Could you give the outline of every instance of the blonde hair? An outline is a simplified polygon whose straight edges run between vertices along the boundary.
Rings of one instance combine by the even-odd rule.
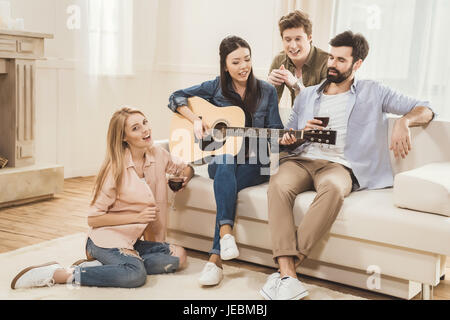
[[[138,113],[145,117],[145,115],[139,110],[128,107],[124,107],[114,113],[110,121],[107,136],[107,148],[106,155],[100,170],[96,178],[93,191],[93,198],[91,202],[91,206],[95,203],[102,188],[108,172],[110,169],[115,182],[116,194],[118,197],[124,166],[124,159],[125,151],[128,146],[127,142],[124,141],[125,135],[125,126],[127,118],[131,115]]]

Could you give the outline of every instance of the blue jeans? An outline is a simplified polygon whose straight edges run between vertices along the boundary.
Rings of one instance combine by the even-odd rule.
[[[168,243],[153,242],[137,240],[134,248],[140,257],[135,256],[128,254],[117,248],[103,248],[96,246],[89,237],[85,248],[91,256],[101,262],[104,266],[84,267],[75,267],[74,276],[74,283],[83,286],[111,287],[130,288],[134,288],[139,287],[145,284],[147,276],[152,274],[171,273],[175,272],[179,266],[179,258],[171,255]]]
[[[236,209],[237,193],[243,189],[252,186],[258,185],[263,183],[269,181],[270,176],[261,174],[262,165],[258,163],[249,165],[248,161],[243,164],[236,164],[236,157],[229,155],[223,155],[215,158],[208,166],[209,177],[214,180],[214,192],[216,204],[216,218],[214,239],[213,244],[213,248],[208,252],[211,254],[220,254],[220,226],[227,224],[233,227],[235,218]]]

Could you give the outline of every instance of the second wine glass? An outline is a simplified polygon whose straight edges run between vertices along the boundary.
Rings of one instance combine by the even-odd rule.
[[[171,203],[171,210],[176,211],[175,205],[174,205],[176,193],[178,191],[182,188],[184,179],[181,177],[177,175],[170,175],[168,181],[169,188],[174,192],[173,195]]]

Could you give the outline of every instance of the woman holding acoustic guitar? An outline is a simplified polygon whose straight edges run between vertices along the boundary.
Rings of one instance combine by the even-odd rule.
[[[222,40],[219,48],[220,62],[220,75],[216,79],[204,82],[186,89],[176,91],[170,96],[168,107],[174,112],[178,112],[193,123],[195,135],[199,140],[211,130],[207,123],[189,109],[187,99],[194,96],[200,97],[208,101],[217,107],[238,106],[245,112],[245,127],[282,129],[283,125],[280,118],[278,107],[278,99],[275,87],[264,81],[256,79],[253,73],[250,46],[245,40],[236,36],[229,36]],[[198,280],[200,285],[216,285],[223,279],[222,260],[229,260],[238,257],[239,253],[232,231],[234,225],[237,195],[239,191],[245,188],[267,182],[270,176],[261,169],[270,165],[261,163],[257,148],[251,148],[255,145],[248,140],[237,156],[230,155],[214,156],[208,167],[209,178],[214,179],[214,191],[216,203],[216,219],[214,241],[209,260],[203,269]],[[261,144],[267,149],[267,144]]]

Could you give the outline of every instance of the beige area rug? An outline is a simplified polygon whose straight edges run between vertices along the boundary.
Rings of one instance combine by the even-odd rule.
[[[75,261],[84,257],[83,246],[86,234],[80,233],[26,247],[0,255],[0,264],[2,268],[0,275],[0,299],[20,299],[27,300],[56,299],[87,300],[96,299],[101,300],[110,299],[159,300],[157,299],[174,300],[262,300],[258,292],[265,282],[268,275],[262,273],[224,265],[224,279],[219,286],[203,288],[197,284],[197,277],[204,265],[205,261],[195,258],[188,257],[188,266],[182,271],[172,274],[166,274],[154,276],[148,276],[146,284],[142,287],[134,289],[83,287],[75,287],[67,285],[57,285],[51,288],[39,288],[14,290],[10,289],[10,282],[19,271],[26,267],[52,261],[56,261],[66,267]],[[305,299],[320,300],[338,299],[343,300],[365,300],[362,298],[337,292],[326,288],[305,284],[309,291],[309,296]]]

